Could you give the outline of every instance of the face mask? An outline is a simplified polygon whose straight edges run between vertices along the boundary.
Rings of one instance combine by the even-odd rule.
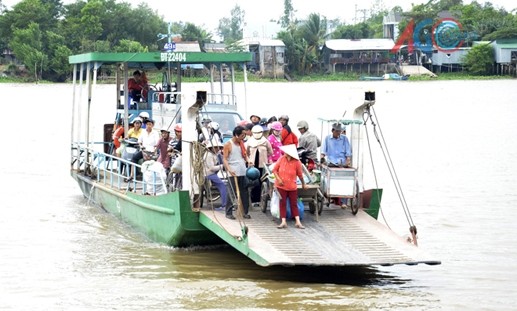
[[[252,134],[255,139],[259,139],[263,136],[262,132],[258,133],[254,133]]]

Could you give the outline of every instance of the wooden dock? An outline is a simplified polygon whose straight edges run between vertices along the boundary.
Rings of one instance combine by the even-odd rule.
[[[232,246],[261,266],[272,266],[276,265],[289,266],[301,265],[306,266],[360,266],[405,264],[412,265],[421,263],[432,264],[440,264],[440,261],[431,258],[420,249],[397,235],[385,226],[361,210],[354,216],[350,211],[337,208],[325,208],[318,220],[306,210],[302,221],[306,229],[298,229],[294,227],[294,221],[288,221],[289,227],[285,229],[277,229],[278,220],[274,219],[269,212],[263,213],[257,209],[249,213],[253,218],[232,220],[227,219],[222,211],[205,210],[200,212],[200,222]],[[243,233],[243,228],[247,228],[247,238]]]

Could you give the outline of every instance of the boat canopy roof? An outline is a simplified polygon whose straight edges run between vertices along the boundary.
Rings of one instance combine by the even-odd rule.
[[[240,63],[244,63],[252,60],[252,54],[248,52],[218,53],[194,52],[157,52],[135,53],[110,53],[94,52],[69,56],[69,64],[77,64],[95,62],[99,62],[105,64],[127,63],[129,68],[139,68],[154,67],[160,69],[164,67],[167,63],[194,64],[207,63],[205,64]]]
[[[332,119],[318,118],[321,122],[334,123],[340,123],[344,125],[357,124],[363,124],[363,121],[361,120],[343,119]]]

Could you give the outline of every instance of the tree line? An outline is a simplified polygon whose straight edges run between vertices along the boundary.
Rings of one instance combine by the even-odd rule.
[[[95,51],[104,52],[132,52],[159,51],[163,41],[158,40],[158,34],[167,32],[168,24],[159,13],[143,2],[134,7],[127,2],[118,3],[114,0],[80,0],[64,5],[61,0],[22,0],[8,10],[0,1],[0,50],[12,50],[16,57],[36,79],[42,79],[59,82],[67,79],[70,73],[68,56],[75,54]],[[409,12],[405,12],[398,6],[388,9],[378,0],[364,16],[362,22],[347,24],[337,19],[330,20],[318,13],[312,13],[305,17],[297,18],[291,0],[284,0],[284,11],[279,13],[278,22],[281,26],[281,30],[276,36],[286,44],[286,56],[287,70],[296,74],[305,75],[321,71],[322,57],[320,48],[327,39],[383,38],[382,18],[391,10],[404,16],[399,26],[401,33],[411,18],[418,20],[429,18],[438,21],[440,12],[448,11],[460,22],[464,30],[478,35],[472,40],[490,40],[508,38],[517,38],[517,16],[511,12],[496,8],[489,2],[481,4],[475,1],[465,6],[461,0],[432,0],[425,4],[415,5]],[[243,29],[245,25],[245,12],[237,5],[230,11],[230,17],[220,18],[216,36],[231,50],[243,49],[236,44],[243,36]],[[205,29],[190,22],[179,21],[171,23],[171,31],[180,36],[182,41],[198,41],[202,50],[205,43],[215,42],[214,35]]]

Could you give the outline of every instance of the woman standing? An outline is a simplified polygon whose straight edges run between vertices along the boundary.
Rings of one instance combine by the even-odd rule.
[[[276,228],[281,229],[287,228],[286,217],[286,201],[289,197],[291,211],[291,215],[293,215],[295,219],[295,228],[304,229],[306,228],[301,224],[297,204],[298,195],[297,186],[297,178],[300,179],[303,189],[307,189],[307,186],[304,181],[302,167],[298,155],[296,146],[293,144],[280,147],[284,153],[284,154],[276,163],[272,172],[275,178],[275,187],[278,191],[280,195],[280,203],[279,208],[280,212],[281,224]]]
[[[246,145],[247,153],[250,163],[247,165],[256,167],[259,171],[261,176],[263,175],[265,166],[269,164],[268,157],[272,155],[273,151],[272,147],[270,143],[263,135],[263,128],[259,125],[255,125],[252,129],[252,136],[247,140]],[[259,182],[253,187],[252,187],[250,195],[252,203],[255,204],[260,202],[261,192],[261,183]]]
[[[272,146],[273,154],[267,158],[270,164],[277,161],[282,155],[282,150],[279,148],[282,146],[281,139],[281,133],[283,128],[281,123],[279,121],[275,121],[271,123],[271,132],[273,132],[269,135],[268,140]]]

